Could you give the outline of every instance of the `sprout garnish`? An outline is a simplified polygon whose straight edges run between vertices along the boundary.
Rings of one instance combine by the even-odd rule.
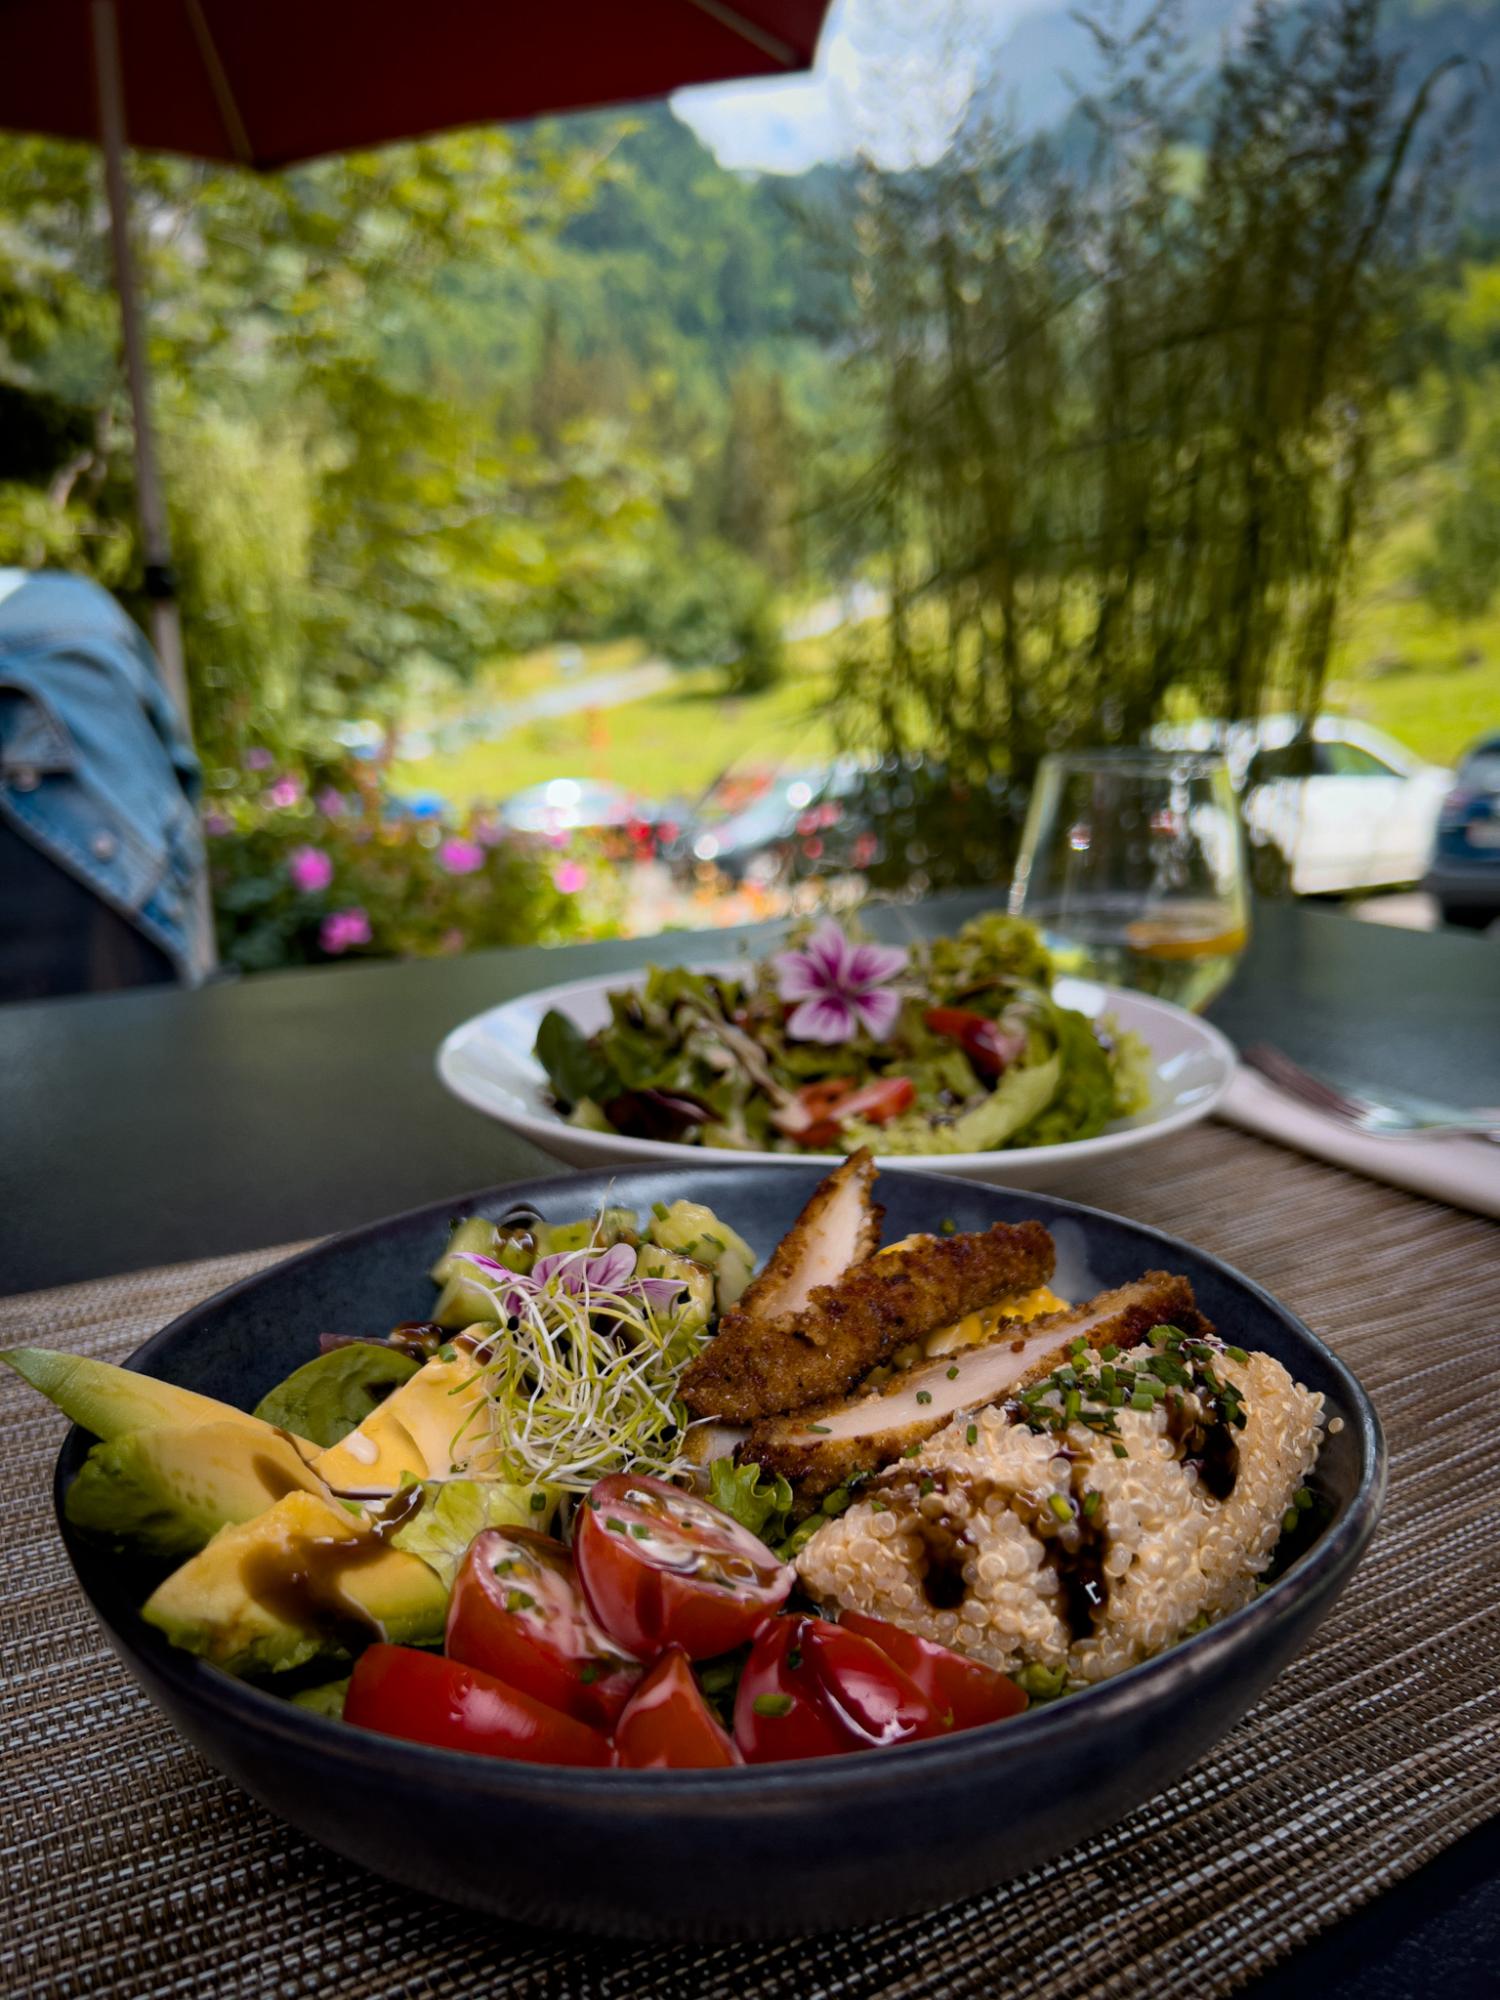
[[[625,1466],[672,1478],[692,1465],[680,1448],[689,1417],[674,1395],[679,1374],[707,1337],[675,1311],[681,1280],[636,1276],[636,1250],[623,1242],[603,1251],[594,1246],[542,1258],[528,1276],[479,1253],[457,1253],[496,1303],[501,1322],[490,1335],[470,1338],[483,1380],[497,1476],[516,1483],[548,1485],[583,1494],[605,1473]]]

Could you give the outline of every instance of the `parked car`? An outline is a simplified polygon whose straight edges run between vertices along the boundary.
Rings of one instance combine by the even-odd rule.
[[[814,862],[830,844],[830,834],[845,821],[844,801],[857,785],[863,769],[855,759],[844,759],[832,764],[776,770],[764,768],[728,773],[699,801],[688,824],[665,850],[668,859],[686,874],[710,865],[734,881],[771,882],[786,874],[795,847]]]
[[[498,804],[498,818],[510,830],[561,839],[577,832],[602,836],[606,850],[621,860],[652,860],[665,844],[677,838],[683,810],[680,804],[649,801],[610,783],[561,776],[525,788]]]
[[[1252,847],[1283,869],[1283,885],[1298,894],[1330,894],[1416,883],[1424,874],[1444,797],[1452,783],[1452,772],[1423,761],[1386,733],[1350,718],[1325,715],[1315,718],[1310,738],[1299,735],[1296,718],[1282,714],[1253,725],[1232,725],[1222,746],[1244,801],[1244,816]],[[1206,723],[1156,732],[1155,740],[1167,747],[1209,748],[1222,733]]]
[[[1500,732],[1474,743],[1459,763],[1455,781],[1442,802],[1430,862],[1422,886],[1438,902],[1444,922],[1468,928],[1483,928],[1500,919]]]

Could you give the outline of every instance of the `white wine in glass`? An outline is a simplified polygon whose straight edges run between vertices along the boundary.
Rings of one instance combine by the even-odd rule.
[[[1226,985],[1248,941],[1248,909],[1243,834],[1232,783],[1222,758],[1139,749],[1056,754],[1043,760],[1030,804],[1009,907],[1039,926],[1061,970],[1149,993],[1195,1010],[1205,1007]]]

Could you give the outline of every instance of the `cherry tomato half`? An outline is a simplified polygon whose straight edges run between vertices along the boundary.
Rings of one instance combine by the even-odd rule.
[[[641,1664],[625,1657],[595,1621],[582,1594],[570,1556],[562,1544],[533,1530],[509,1528],[486,1530],[474,1539],[460,1566],[449,1608],[445,1649],[449,1657],[475,1667],[594,1727],[610,1729],[642,1676]]]
[[[883,1620],[853,1611],[844,1611],[839,1619],[840,1627],[872,1642],[899,1666],[941,1713],[951,1713],[956,1730],[1011,1717],[1027,1708],[1027,1696],[1016,1683],[987,1666]]]
[[[668,1645],[679,1645],[690,1659],[712,1658],[745,1642],[760,1622],[784,1602],[796,1577],[791,1565],[779,1562],[762,1542],[718,1508],[656,1477],[615,1473],[597,1482],[575,1518],[573,1553],[583,1591],[594,1616],[620,1647],[641,1658],[652,1658]]]
[[[757,1633],[739,1683],[734,1717],[736,1741],[747,1762],[767,1762],[841,1753],[943,1734],[950,1725],[930,1700],[889,1656],[865,1638],[815,1617],[795,1615],[767,1621]]]
[[[856,1089],[846,1089],[830,1102],[820,1098],[815,1109],[809,1103],[815,1121],[794,1135],[802,1147],[817,1150],[836,1144],[844,1121],[857,1117],[876,1124],[883,1124],[908,1109],[915,1099],[915,1086],[910,1078],[900,1075],[879,1079]],[[807,1091],[827,1087],[806,1085],[799,1096],[805,1099]]]
[[[979,1076],[996,1079],[1024,1052],[1026,1041],[1024,1034],[1003,1028],[995,1021],[976,1011],[958,1008],[934,1008],[924,1014],[925,1025],[933,1032],[956,1040]]]
[[[732,1740],[711,1711],[680,1648],[668,1648],[631,1697],[614,1731],[616,1762],[622,1768],[708,1769],[739,1765],[743,1760]]]
[[[360,1727],[415,1742],[522,1761],[564,1765],[607,1766],[611,1761],[610,1745],[605,1735],[472,1667],[412,1648],[379,1643],[368,1648],[355,1663],[345,1700],[344,1719]]]

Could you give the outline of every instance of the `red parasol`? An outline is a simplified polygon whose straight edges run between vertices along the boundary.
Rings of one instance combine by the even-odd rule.
[[[184,716],[185,685],[131,264],[124,146],[168,151],[266,169],[469,124],[500,122],[657,96],[683,85],[803,69],[809,65],[828,0],[557,0],[539,7],[506,0],[187,0],[0,0],[0,127],[103,143],[124,344],[135,423],[137,486],[154,640]]]

